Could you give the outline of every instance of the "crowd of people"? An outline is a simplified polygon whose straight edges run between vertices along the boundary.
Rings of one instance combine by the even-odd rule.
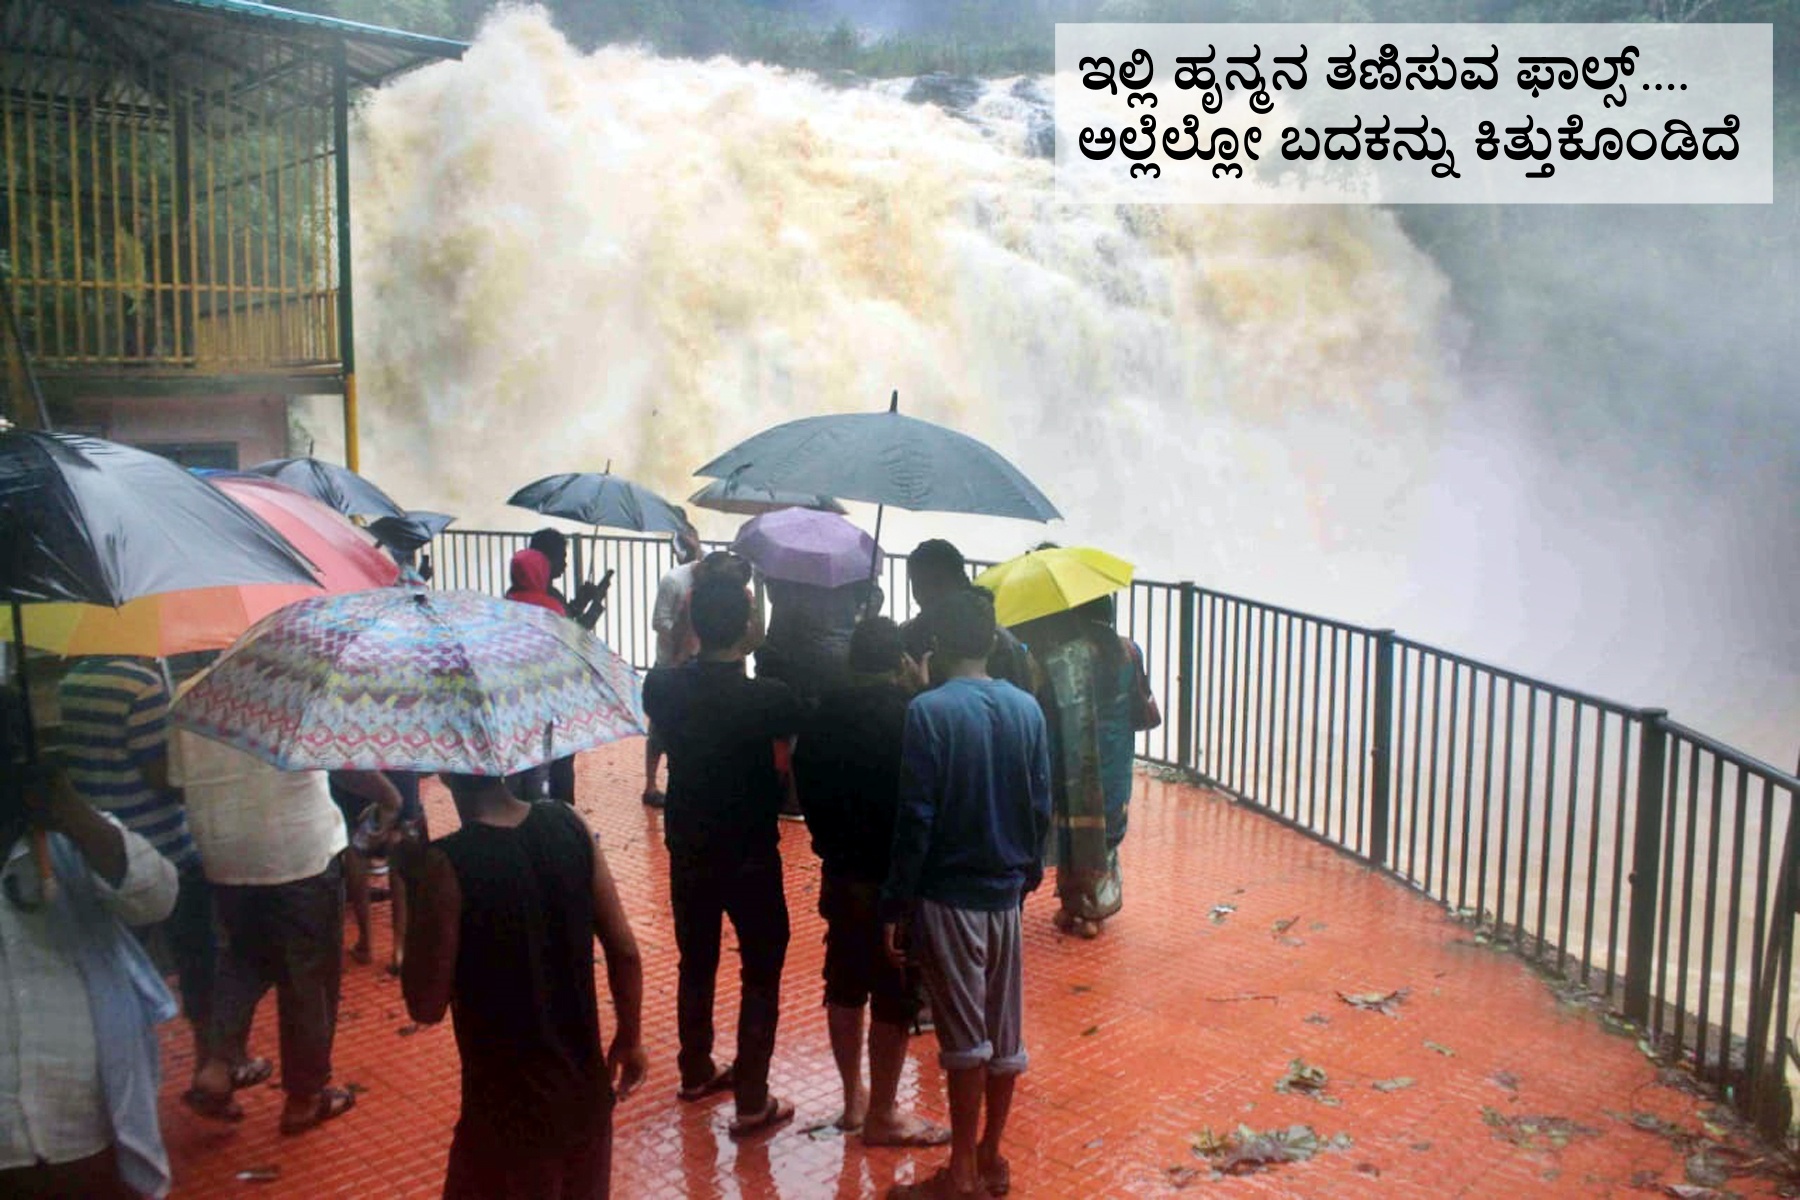
[[[578,811],[572,758],[505,779],[444,775],[461,827],[430,841],[414,774],[278,770],[235,748],[170,727],[173,681],[153,660],[80,659],[62,680],[60,744],[0,802],[0,1195],[166,1196],[170,1183],[156,1118],[157,1024],[180,1011],[191,1028],[196,1068],[180,1100],[209,1121],[245,1120],[234,1093],[280,1075],[282,1134],[300,1135],[353,1109],[356,1095],[330,1084],[343,961],[371,962],[370,887],[384,861],[395,929],[390,962],[415,1021],[454,1020],[464,1099],[446,1167],[446,1197],[603,1197],[609,1193],[613,1106],[646,1078],[641,957],[599,841]],[[897,1195],[1005,1195],[1011,1178],[1002,1145],[1016,1081],[1026,1067],[1020,918],[1025,897],[1055,868],[1059,930],[1093,938],[1123,903],[1118,851],[1127,826],[1134,734],[1157,720],[1137,648],[1116,633],[1110,599],[1007,630],[951,543],[925,541],[907,559],[916,617],[897,625],[872,584],[812,589],[766,579],[731,552],[706,553],[691,527],[675,537],[677,562],[655,598],[656,663],[642,682],[648,727],[643,803],[661,809],[677,954],[678,1101],[691,1105],[730,1093],[732,1138],[756,1138],[794,1119],[794,1104],[770,1090],[790,932],[779,820],[802,818],[822,867],[818,906],[827,927],[823,1003],[844,1100],[835,1124],[870,1147],[949,1147],[943,1168]],[[593,628],[606,604],[606,580],[561,594],[567,543],[546,529],[512,559],[509,596]],[[927,1023],[948,1082],[948,1129],[904,1109],[897,1095],[910,1037]],[[739,1010],[729,1055],[714,1045],[715,995],[726,919],[739,945]],[[268,990],[275,989],[279,1064],[248,1055],[253,1017]],[[611,1041],[603,1042],[594,947],[598,940],[612,1004]],[[173,969],[178,1005],[146,947]],[[46,844],[54,883],[40,885]],[[357,937],[345,947],[346,905]]]

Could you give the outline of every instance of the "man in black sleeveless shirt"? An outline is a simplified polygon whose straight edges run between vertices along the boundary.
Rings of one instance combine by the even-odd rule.
[[[435,1023],[451,1007],[462,1066],[462,1108],[450,1151],[444,1196],[476,1200],[602,1200],[609,1195],[613,1104],[642,1082],[647,1065],[640,1034],[642,963],[603,853],[576,810],[557,802],[520,802],[499,779],[446,774],[463,826],[425,848],[415,842],[395,851],[395,866],[408,876],[417,897],[401,976],[408,1012],[419,1023]],[[603,1056],[592,945],[597,934],[604,954],[617,1023],[611,1047]]]

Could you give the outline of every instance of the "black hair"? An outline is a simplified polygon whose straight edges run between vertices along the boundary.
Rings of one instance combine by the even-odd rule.
[[[930,539],[919,544],[909,555],[907,561],[909,572],[920,572],[945,578],[953,575],[966,576],[966,562],[961,552],[952,543],[942,539]]]
[[[872,617],[862,621],[855,627],[849,645],[849,666],[852,671],[859,674],[883,674],[899,669],[904,648],[904,640],[898,625],[887,617]]]
[[[527,548],[536,550],[543,554],[549,562],[553,579],[557,577],[559,564],[566,569],[568,560],[567,537],[561,532],[553,528],[544,528],[532,533]]]
[[[981,588],[968,587],[956,590],[943,600],[934,614],[933,626],[939,654],[945,660],[961,661],[987,658],[992,650],[996,634],[995,608],[992,595]]]
[[[710,577],[696,582],[689,603],[689,618],[703,652],[714,652],[729,649],[741,639],[749,625],[751,612],[750,600],[741,583],[724,577]]]
[[[724,550],[708,552],[700,561],[696,570],[695,582],[716,579],[729,581],[740,587],[748,585],[752,578],[752,570],[748,562],[734,553]]]

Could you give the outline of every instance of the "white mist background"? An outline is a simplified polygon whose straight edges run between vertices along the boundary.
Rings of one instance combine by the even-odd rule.
[[[1120,208],[1057,203],[1048,162],[1025,155],[1030,109],[998,81],[966,120],[902,100],[903,82],[840,90],[773,67],[668,61],[617,47],[581,56],[533,9],[494,17],[463,61],[421,69],[365,98],[354,145],[355,274],[365,470],[407,506],[458,513],[461,528],[531,528],[542,521],[503,503],[516,487],[551,471],[615,469],[680,501],[702,484],[693,468],[768,424],[826,411],[880,410],[898,387],[903,410],[964,429],[1004,451],[1053,498],[1068,520],[1047,526],[889,511],[882,542],[900,554],[924,536],[950,536],[972,557],[1003,558],[1043,539],[1103,545],[1138,562],[1141,576],[1199,584],[1377,626],[1630,703],[1667,705],[1673,716],[1789,768],[1800,745],[1800,655],[1790,591],[1800,580],[1795,442],[1763,439],[1722,475],[1668,460],[1681,440],[1562,416],[1579,396],[1545,397],[1463,366],[1467,335],[1444,276],[1387,212],[1356,208]],[[1740,421],[1729,396],[1697,396],[1676,422]],[[709,536],[730,536],[735,520],[691,509]]]

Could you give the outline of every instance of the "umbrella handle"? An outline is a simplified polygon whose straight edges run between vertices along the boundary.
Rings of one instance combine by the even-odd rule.
[[[31,836],[31,851],[40,878],[42,895],[47,902],[55,893],[55,879],[53,866],[50,856],[47,832],[41,829],[33,829]]]

